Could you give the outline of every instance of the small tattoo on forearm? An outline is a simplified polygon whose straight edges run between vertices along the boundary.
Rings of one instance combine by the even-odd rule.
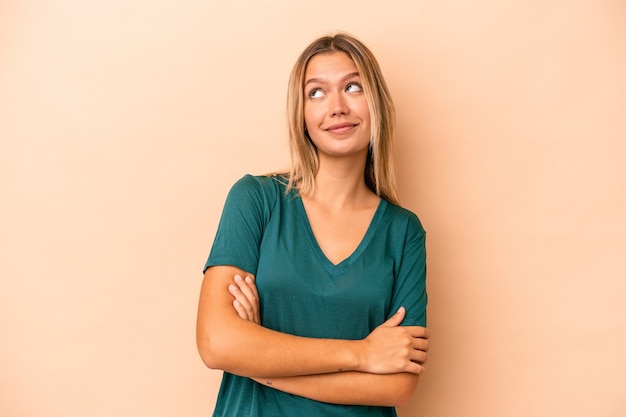
[[[266,383],[268,386],[272,386],[272,381],[267,380]]]

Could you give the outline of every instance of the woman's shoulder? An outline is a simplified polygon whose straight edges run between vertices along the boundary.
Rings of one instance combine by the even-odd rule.
[[[388,218],[392,225],[401,228],[406,228],[406,230],[416,234],[425,234],[425,231],[421,221],[417,214],[409,209],[387,201],[387,206],[385,211]]]
[[[243,196],[254,198],[264,198],[275,199],[279,195],[285,191],[286,184],[286,180],[282,177],[278,175],[262,175],[246,174],[235,182],[230,191],[230,195]]]
[[[246,174],[234,183],[233,187],[242,188],[258,188],[272,190],[279,188],[283,188],[284,189],[287,185],[288,180],[282,176],[277,174],[262,175],[250,174]]]

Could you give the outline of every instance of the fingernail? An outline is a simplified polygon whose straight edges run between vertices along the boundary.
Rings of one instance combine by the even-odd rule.
[[[242,279],[242,277],[238,275],[236,275],[235,274],[234,279],[236,282],[240,282]]]
[[[245,279],[246,282],[250,284],[252,283],[252,280],[248,275]]]
[[[237,287],[235,285],[231,284],[230,284],[228,288],[230,289],[228,290],[232,292],[237,290]]]

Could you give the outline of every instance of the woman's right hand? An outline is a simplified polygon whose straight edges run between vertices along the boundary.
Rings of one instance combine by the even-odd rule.
[[[253,322],[260,325],[261,324],[260,313],[260,299],[253,278],[249,276],[243,277],[239,275],[234,275],[234,283],[229,284],[229,292],[234,297],[233,306],[240,318]]]
[[[407,312],[402,306],[392,317],[375,329],[364,339],[360,351],[360,367],[362,371],[377,374],[387,374],[403,372],[418,374],[423,372],[427,357],[429,332],[427,328],[419,326],[400,326]]]

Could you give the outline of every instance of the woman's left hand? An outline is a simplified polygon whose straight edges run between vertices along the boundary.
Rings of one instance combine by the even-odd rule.
[[[239,275],[234,275],[234,282],[230,284],[228,288],[230,293],[234,297],[233,306],[241,319],[251,321],[259,325],[261,324],[259,308],[259,304],[260,302],[258,294],[253,278],[249,276],[243,277]]]

